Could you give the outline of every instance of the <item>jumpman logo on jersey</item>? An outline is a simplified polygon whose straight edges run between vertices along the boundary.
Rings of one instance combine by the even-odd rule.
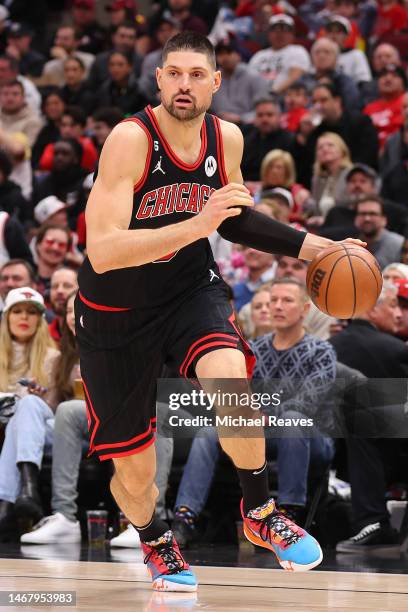
[[[215,273],[212,269],[209,269],[210,277],[210,281],[211,283],[214,279],[215,278],[219,279],[219,276],[216,274]]]
[[[160,156],[160,158],[152,172],[152,174],[153,174],[158,171],[163,172],[161,173],[165,174],[165,172],[162,168],[161,166],[162,162],[162,156]]]

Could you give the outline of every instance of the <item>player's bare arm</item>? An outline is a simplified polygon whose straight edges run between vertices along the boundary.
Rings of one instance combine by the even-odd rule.
[[[252,200],[240,185],[229,185],[215,194],[207,210],[198,223],[193,219],[155,229],[128,230],[132,211],[134,186],[142,177],[148,150],[148,142],[145,133],[137,124],[127,123],[116,127],[106,142],[101,155],[98,176],[89,198],[86,211],[88,256],[95,271],[99,274],[110,270],[142,265],[151,262],[210,234],[227,218],[240,214],[240,208],[231,208],[232,204],[243,206]]]

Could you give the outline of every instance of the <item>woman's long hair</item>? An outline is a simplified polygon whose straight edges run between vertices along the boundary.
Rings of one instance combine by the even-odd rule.
[[[24,357],[22,361],[17,364],[13,363],[13,341],[9,327],[9,316],[10,310],[3,315],[0,326],[0,391],[6,391],[12,385],[16,383],[19,378],[29,376],[35,379],[40,385],[45,387],[49,385],[48,375],[44,368],[48,351],[51,348],[56,348],[48,330],[48,326],[44,318],[40,316],[37,329],[31,340],[27,342],[24,348]]]
[[[296,181],[296,173],[294,161],[292,155],[289,153],[280,149],[273,149],[265,155],[261,163],[260,172],[260,176],[263,188],[267,188],[266,179],[267,173],[271,165],[277,161],[282,162],[285,168],[285,180],[283,184],[278,186],[290,189]]]
[[[62,326],[62,332],[60,346],[61,353],[55,363],[54,376],[58,402],[59,403],[73,398],[73,389],[71,375],[73,368],[79,361],[79,353],[76,338],[69,328],[66,322],[66,307],[69,301],[77,292],[73,292],[67,298]]]

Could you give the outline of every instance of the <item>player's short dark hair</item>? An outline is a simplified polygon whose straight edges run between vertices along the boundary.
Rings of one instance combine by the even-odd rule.
[[[25,92],[24,87],[22,83],[16,79],[15,79],[8,81],[2,85],[1,89],[8,87],[18,87],[23,95],[25,95]]]
[[[101,122],[107,124],[111,128],[115,127],[123,118],[123,113],[121,109],[117,107],[101,107],[93,113],[92,117],[95,122]]]
[[[203,54],[207,56],[209,62],[215,71],[216,67],[216,60],[214,47],[207,37],[200,33],[189,31],[183,31],[170,38],[165,45],[162,52],[162,61],[164,65],[169,53],[180,51],[191,51]]]
[[[87,126],[86,125],[87,119],[86,115],[82,109],[80,107],[72,105],[73,106],[67,106],[64,111],[63,115],[66,115],[72,118],[75,124],[80,125],[83,127]]]
[[[357,199],[355,203],[355,209],[356,213],[357,213],[359,205],[361,204],[368,203],[373,203],[373,202],[379,205],[382,216],[385,213],[384,208],[384,203],[383,199],[379,196],[377,194],[373,193],[374,194],[366,194]]]
[[[2,274],[5,269],[12,266],[17,265],[22,265],[26,270],[29,276],[31,282],[33,282],[35,278],[35,275],[34,270],[31,264],[27,261],[21,258],[14,258],[9,260],[1,266],[0,270],[0,274]]]

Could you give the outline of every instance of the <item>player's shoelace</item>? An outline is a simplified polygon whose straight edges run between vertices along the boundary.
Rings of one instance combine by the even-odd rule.
[[[177,574],[185,569],[185,562],[180,552],[173,547],[172,541],[153,546],[150,552],[144,557],[144,563],[146,564],[150,561],[154,562],[156,566],[161,572],[163,574]]]
[[[263,541],[274,541],[278,538],[280,547],[286,548],[299,541],[304,533],[303,529],[297,525],[286,516],[276,511],[273,511],[265,515],[265,511],[271,506],[269,502],[259,509],[255,509],[255,511],[250,511],[247,516],[252,521],[256,522],[259,526],[259,535]]]

